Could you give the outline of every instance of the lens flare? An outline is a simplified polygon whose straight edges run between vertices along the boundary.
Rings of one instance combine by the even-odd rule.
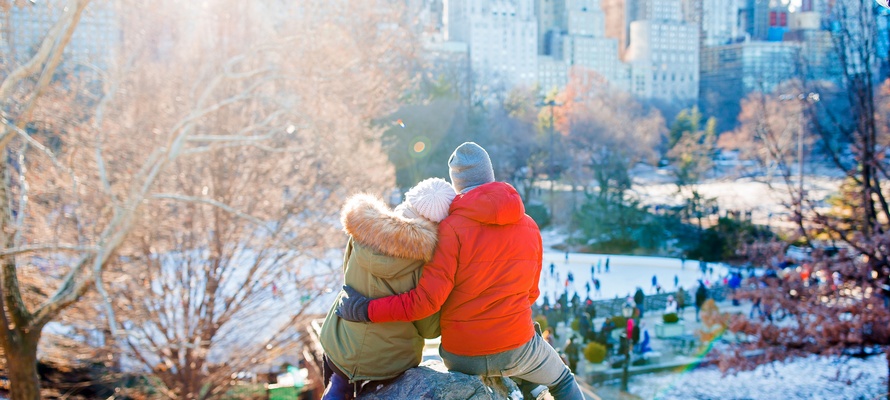
[[[430,153],[431,149],[431,141],[428,137],[424,136],[416,136],[406,143],[408,148],[406,149],[408,153],[412,158],[419,159],[426,157]]]

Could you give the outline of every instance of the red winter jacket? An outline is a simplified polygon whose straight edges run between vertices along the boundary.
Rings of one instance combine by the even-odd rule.
[[[438,231],[439,240],[432,260],[424,266],[421,277],[416,288],[406,293],[373,300],[369,307],[369,317],[374,322],[405,321],[419,320],[441,310],[440,321],[443,348],[451,353],[468,356],[493,354],[517,348],[530,340],[534,334],[531,307],[539,295],[538,283],[542,266],[542,242],[540,232],[534,221],[524,213],[524,207],[518,192],[508,183],[496,182],[480,186],[455,198],[450,208],[450,215],[439,224]]]

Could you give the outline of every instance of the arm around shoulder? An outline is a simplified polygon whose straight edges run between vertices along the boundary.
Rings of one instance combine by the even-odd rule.
[[[436,250],[431,261],[425,265],[417,286],[409,292],[372,300],[369,307],[369,318],[374,322],[407,321],[416,321],[432,315],[438,311],[453,289],[458,257],[460,246],[459,240],[454,230],[448,223],[443,221],[439,226],[439,238]]]

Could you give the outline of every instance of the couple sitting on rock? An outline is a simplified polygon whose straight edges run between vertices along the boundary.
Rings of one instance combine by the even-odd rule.
[[[322,329],[321,341],[326,353],[325,368],[331,377],[323,399],[351,399],[367,387],[372,390],[420,363],[424,338],[441,337],[440,355],[449,370],[472,375],[514,377],[535,384],[547,386],[555,399],[584,399],[574,377],[554,349],[535,333],[531,305],[537,300],[543,250],[540,232],[534,221],[524,213],[524,207],[518,192],[509,184],[495,181],[491,162],[486,150],[474,143],[469,142],[458,146],[448,161],[452,185],[439,178],[425,180],[407,192],[405,201],[393,211],[374,196],[357,195],[347,201],[342,214],[345,230],[350,236],[344,259],[345,286],[329,312]]]

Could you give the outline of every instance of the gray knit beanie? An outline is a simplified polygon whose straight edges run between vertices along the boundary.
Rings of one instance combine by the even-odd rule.
[[[495,181],[492,164],[488,154],[482,147],[473,142],[465,142],[456,148],[448,161],[450,178],[456,191],[460,193],[464,193],[478,186]]]

